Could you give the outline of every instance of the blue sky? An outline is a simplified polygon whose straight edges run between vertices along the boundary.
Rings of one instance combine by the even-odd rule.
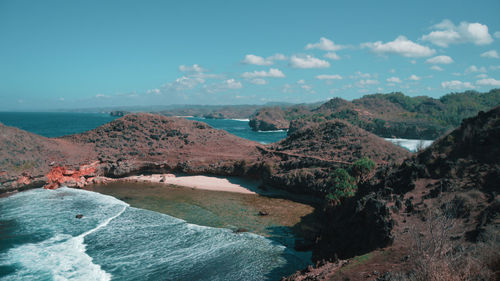
[[[272,101],[311,102],[340,97],[351,100],[370,93],[401,91],[412,96],[424,95],[438,97],[450,92],[468,90],[487,91],[500,86],[500,1],[234,1],[46,1],[0,0],[0,110],[41,110],[122,105],[215,104],[258,104]]]

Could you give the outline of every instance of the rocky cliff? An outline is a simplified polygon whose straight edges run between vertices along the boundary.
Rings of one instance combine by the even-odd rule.
[[[289,280],[404,280],[498,280],[500,273],[500,187],[500,106],[486,112],[481,112],[475,117],[464,120],[459,128],[441,138],[430,147],[400,164],[384,167],[369,181],[360,184],[358,193],[354,197],[345,199],[342,204],[325,208],[325,226],[317,238],[313,253],[316,260],[330,260],[286,278]]]
[[[133,174],[174,171],[192,173],[232,174],[234,167],[234,163],[243,159],[249,163],[256,161],[260,155],[258,148],[260,144],[237,137],[221,130],[214,129],[204,123],[152,114],[130,114],[90,131],[80,134],[51,139],[32,134],[18,129],[0,125],[0,154],[2,161],[0,165],[1,192],[23,188],[47,185],[52,188],[64,183],[75,186],[80,186],[91,182],[100,176],[113,177],[121,177]]]

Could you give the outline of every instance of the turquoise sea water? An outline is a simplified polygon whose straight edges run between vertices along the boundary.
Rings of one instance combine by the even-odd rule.
[[[5,125],[15,127],[37,134],[47,137],[56,137],[84,132],[85,131],[93,129],[117,118],[103,113],[65,113],[29,112],[0,112],[0,122]]]
[[[230,229],[194,225],[180,219],[160,213],[131,207],[126,203],[110,196],[83,190],[61,188],[54,191],[41,189],[26,191],[4,198],[0,198],[0,280],[277,280],[307,265],[309,261],[308,255],[299,254],[275,240],[251,233],[234,234]],[[67,113],[0,113],[0,122],[48,137],[55,137],[87,131],[115,119],[107,114]],[[285,137],[287,132],[262,133],[250,131],[248,121],[199,119],[218,129],[224,129],[236,135],[265,143],[273,142]],[[85,214],[82,219],[75,218],[76,214]]]
[[[0,198],[0,280],[279,280],[281,276],[287,275],[306,265],[308,261],[292,250],[270,239],[250,233],[235,234],[230,229],[198,226],[167,215],[131,207],[124,202],[112,197],[88,191],[65,188],[54,190],[38,189],[19,193],[6,198]],[[75,214],[84,214],[83,218],[77,219]]]
[[[104,113],[74,113],[16,112],[0,112],[0,122],[8,126],[13,126],[37,134],[48,137],[57,137],[66,135],[79,133],[93,129],[117,118]],[[266,144],[278,141],[286,137],[286,131],[256,132],[251,130],[248,124],[248,120],[220,119],[210,119],[191,117],[189,119],[204,122],[217,129],[225,130],[240,137]]]

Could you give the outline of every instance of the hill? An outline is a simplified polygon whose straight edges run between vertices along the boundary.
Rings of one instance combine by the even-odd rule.
[[[436,141],[432,146],[398,165],[384,167],[369,181],[360,184],[358,193],[353,197],[347,198],[339,205],[328,207],[325,213],[322,233],[317,238],[313,253],[314,259],[331,261],[291,276],[286,280],[346,280],[437,280],[497,280],[500,276],[500,186],[497,181],[500,177],[500,106],[486,112],[480,112],[477,116],[463,120],[460,127]]]
[[[251,117],[250,124],[254,130],[265,130],[271,128],[290,129],[291,132],[309,123],[315,123],[333,119],[342,119],[382,137],[393,137],[415,139],[435,139],[450,130],[460,125],[461,120],[500,104],[500,89],[495,89],[485,93],[480,93],[473,91],[448,94],[438,99],[427,97],[408,97],[401,93],[379,94],[367,95],[351,102],[337,98],[331,100],[315,108],[308,110],[307,108],[291,107],[278,114],[271,115],[273,118],[265,118],[267,112],[273,112],[277,109],[269,108],[260,109]]]

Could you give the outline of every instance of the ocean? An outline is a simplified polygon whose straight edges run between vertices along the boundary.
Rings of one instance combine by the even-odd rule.
[[[273,240],[251,233],[236,234],[231,229],[199,226],[171,216],[151,211],[131,207],[126,203],[113,197],[93,192],[68,188],[62,188],[55,190],[37,189],[23,192],[4,198],[0,198],[0,280],[279,280],[282,276],[290,274],[307,265],[308,260],[293,250]],[[84,214],[83,218],[77,219],[76,214]]]
[[[37,134],[47,137],[57,137],[84,132],[95,128],[117,118],[104,113],[70,113],[64,112],[56,113],[34,112],[0,112],[0,122],[5,125],[15,127]],[[188,117],[187,119],[204,122],[217,129],[225,130],[237,136],[265,144],[275,142],[285,138],[288,132],[282,130],[278,131],[262,132],[253,131],[248,125],[248,119],[209,119],[194,117]]]
[[[91,191],[61,188],[55,191],[39,189],[22,192],[0,199],[0,280],[276,280],[306,266],[310,261],[310,254],[298,253],[278,240],[248,232],[236,234],[231,228],[196,225],[170,215],[133,207],[116,198]],[[20,128],[47,137],[56,137],[88,131],[117,118],[107,114],[90,113],[0,113],[0,123]],[[238,136],[263,143],[270,143],[286,137],[286,132],[253,132],[248,126],[248,120],[214,120],[198,118],[189,118],[205,122],[218,129],[224,129]],[[191,215],[185,210],[183,216],[191,217],[200,212],[199,207]],[[84,214],[82,219],[75,218],[76,214]],[[233,204],[236,209],[245,208]],[[204,212],[211,213],[207,207]]]
[[[133,207],[114,197],[91,191],[61,188],[55,191],[39,189],[22,192],[0,199],[0,280],[276,280],[306,266],[311,260],[305,254],[295,252],[289,243],[252,233],[234,233],[229,227],[215,227],[209,223],[205,226],[197,225],[175,217],[175,211],[162,213]],[[107,114],[91,113],[7,113],[0,113],[0,122],[48,137],[55,137],[88,131],[117,118]],[[253,132],[248,125],[248,120],[188,118],[207,123],[216,129],[223,129],[240,137],[263,143],[276,142],[286,137],[286,131],[266,132]],[[199,205],[191,204],[187,211],[182,212],[183,217],[188,218],[200,214]],[[400,145],[409,144],[414,149],[418,146],[415,141],[391,140]],[[83,218],[77,219],[76,214],[84,214]],[[247,221],[247,225],[256,225],[251,221]],[[203,212],[212,213],[207,207]],[[237,211],[239,207],[233,204]]]

